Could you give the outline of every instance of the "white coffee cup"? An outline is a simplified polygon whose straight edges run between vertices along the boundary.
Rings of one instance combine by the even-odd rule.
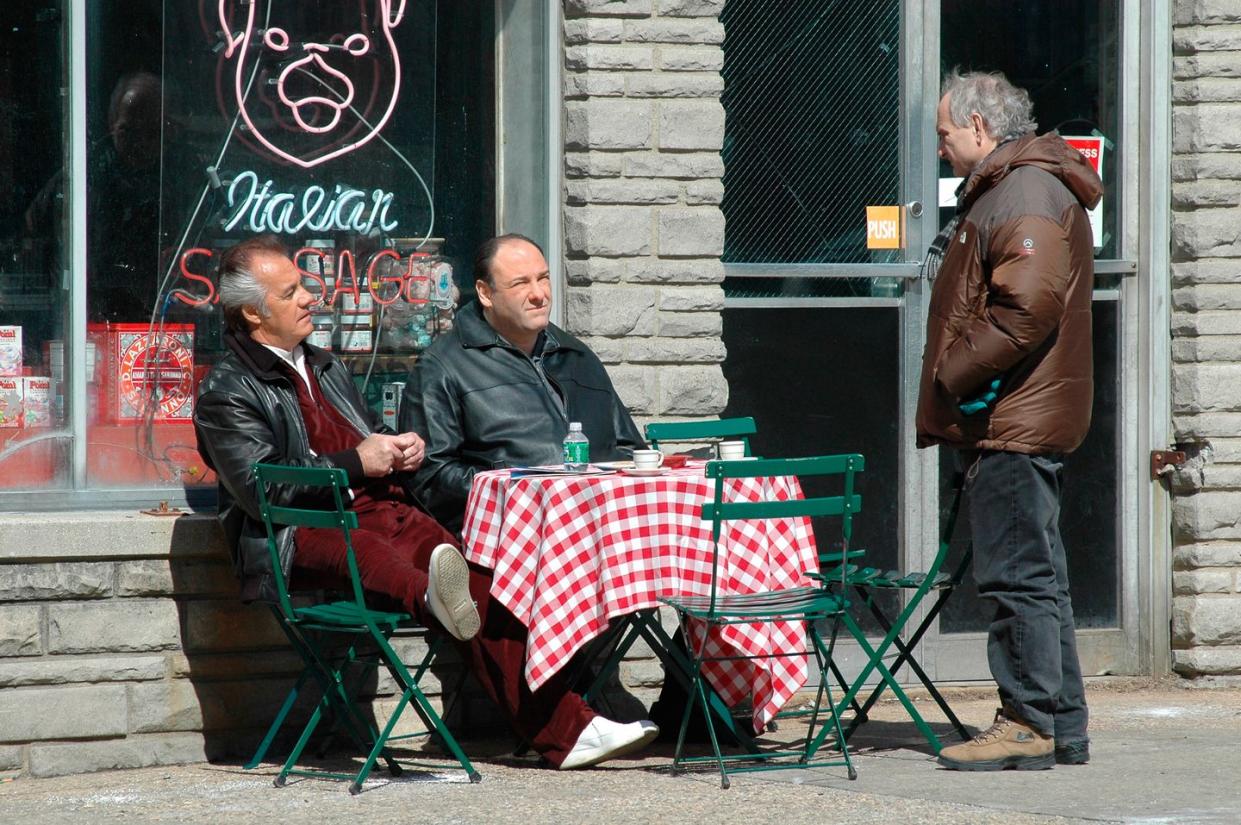
[[[637,449],[633,451],[633,464],[635,469],[642,470],[650,470],[657,469],[662,465],[664,457],[662,452],[658,450],[648,449]]]
[[[745,457],[745,445],[743,441],[721,441],[718,445],[718,455],[721,460],[737,460]]]

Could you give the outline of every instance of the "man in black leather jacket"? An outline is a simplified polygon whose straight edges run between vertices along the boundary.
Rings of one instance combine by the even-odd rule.
[[[460,309],[452,331],[441,337],[419,357],[406,384],[399,427],[425,434],[429,445],[426,458],[414,477],[415,491],[434,516],[450,531],[460,532],[473,476],[479,471],[502,467],[556,464],[562,460],[562,445],[570,421],[579,421],[590,443],[591,461],[615,459],[645,443],[599,360],[582,342],[550,322],[551,295],[548,265],[537,243],[515,233],[484,242],[475,259],[477,299]]]
[[[395,601],[425,624],[438,623],[462,643],[462,654],[480,682],[509,718],[515,729],[554,765],[561,768],[584,767],[627,753],[649,742],[659,731],[647,721],[624,725],[596,716],[561,677],[531,693],[523,677],[525,628],[502,606],[490,600],[490,572],[465,562],[452,536],[417,507],[402,482],[423,462],[425,442],[412,430],[397,434],[375,424],[344,365],[330,353],[304,343],[312,329],[310,308],[316,299],[302,285],[302,274],[273,236],[247,240],[225,252],[220,263],[220,301],[229,329],[226,339],[230,350],[202,383],[194,416],[200,454],[219,477],[219,515],[231,543],[245,598],[271,598],[272,578],[251,466],[256,462],[345,468],[349,476],[352,506],[361,526],[351,534],[363,587]],[[307,572],[348,580],[341,532],[317,528],[285,528],[278,536],[281,565],[294,584]],[[311,507],[317,492],[276,484],[267,491],[272,503]]]

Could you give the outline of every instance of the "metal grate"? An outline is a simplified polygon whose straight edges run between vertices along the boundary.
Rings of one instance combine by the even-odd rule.
[[[724,261],[753,263],[874,263],[865,245],[864,207],[868,204],[896,203],[900,192],[900,0],[788,0],[728,0],[721,17],[725,27],[723,104],[726,111],[724,198],[722,206],[727,221]]]

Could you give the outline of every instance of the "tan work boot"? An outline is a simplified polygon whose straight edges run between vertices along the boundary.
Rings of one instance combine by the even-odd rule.
[[[968,742],[942,749],[938,758],[939,764],[949,769],[967,771],[991,771],[1012,768],[1019,770],[1041,770],[1055,767],[1054,738],[1043,734],[1019,720],[1007,717],[1002,709],[998,709],[991,727]]]

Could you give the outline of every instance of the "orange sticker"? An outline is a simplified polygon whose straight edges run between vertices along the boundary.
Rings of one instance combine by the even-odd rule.
[[[901,248],[900,216],[900,206],[866,206],[867,220],[867,249],[896,249]]]

